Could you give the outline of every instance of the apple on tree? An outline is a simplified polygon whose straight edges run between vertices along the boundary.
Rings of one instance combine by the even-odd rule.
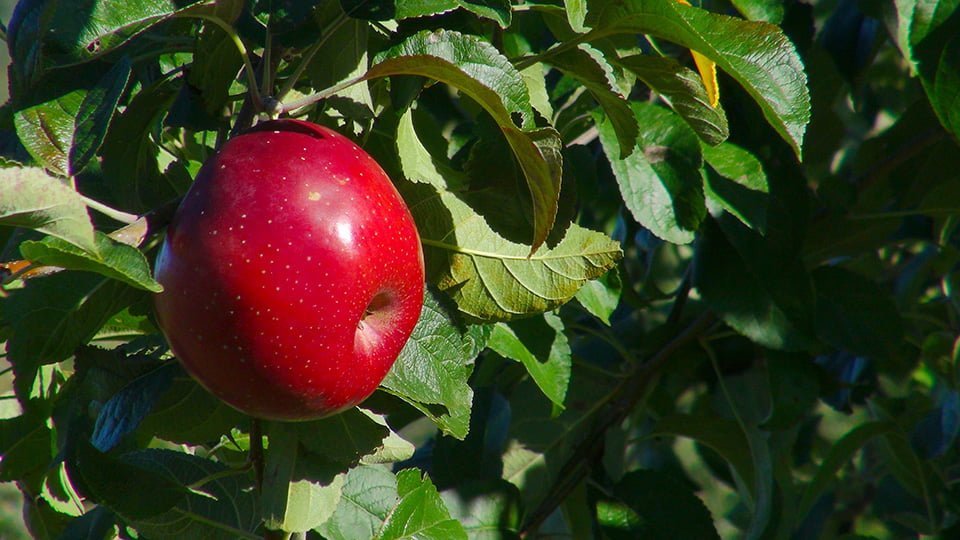
[[[158,320],[180,362],[204,387],[235,408],[261,419],[304,420],[330,415],[361,402],[373,392],[391,368],[419,318],[423,300],[424,274],[422,250],[415,225],[406,205],[381,167],[349,139],[327,128],[299,120],[287,119],[265,122],[232,139],[204,165],[176,213],[157,258],[156,277],[165,289],[155,300]]]

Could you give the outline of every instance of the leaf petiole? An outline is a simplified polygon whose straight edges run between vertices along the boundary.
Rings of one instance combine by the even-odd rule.
[[[315,103],[331,96],[342,90],[366,80],[366,74],[361,76],[347,80],[305,97],[286,104],[281,104],[282,112],[288,112],[311,105]]]
[[[139,219],[139,216],[118,210],[99,202],[89,198],[81,194],[80,197],[86,205],[87,207],[97,211],[117,221],[127,224],[131,224],[135,222]]]

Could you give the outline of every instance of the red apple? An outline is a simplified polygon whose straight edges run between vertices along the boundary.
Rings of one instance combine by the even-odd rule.
[[[165,288],[156,298],[157,317],[173,351],[188,371],[212,393],[237,409],[256,417],[285,420],[304,420],[329,415],[359,403],[373,392],[392,366],[418,320],[423,300],[424,274],[421,244],[408,208],[381,167],[349,139],[327,128],[302,121],[285,119],[264,123],[231,140],[203,166],[176,213],[157,258],[156,278]]]

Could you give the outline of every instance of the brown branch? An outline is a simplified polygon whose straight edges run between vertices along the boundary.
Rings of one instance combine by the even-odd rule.
[[[626,419],[639,402],[647,395],[648,389],[659,376],[662,369],[679,349],[698,338],[712,326],[716,320],[712,313],[708,312],[701,315],[679,334],[661,348],[645,365],[619,385],[601,418],[577,446],[560,471],[557,482],[542,502],[527,518],[520,532],[520,537],[524,538],[538,528],[555,510],[588,473],[592,464],[602,457],[604,436],[609,429]]]

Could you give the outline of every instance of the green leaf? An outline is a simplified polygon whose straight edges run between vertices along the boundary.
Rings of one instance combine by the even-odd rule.
[[[894,4],[897,12],[897,42],[905,57],[915,65],[920,63],[915,47],[920,44],[938,28],[944,24],[960,5],[960,0],[896,0]]]
[[[763,22],[746,21],[727,16],[714,14],[698,8],[661,0],[625,0],[621,2],[605,2],[601,0],[590,0],[586,24],[594,29],[588,34],[589,41],[621,33],[648,34],[668,40],[705,55],[735,79],[758,104],[767,120],[800,157],[804,132],[810,119],[810,97],[806,85],[807,77],[795,47],[779,27]]]
[[[396,477],[384,466],[362,465],[350,470],[346,477],[341,498],[332,517],[315,530],[325,538],[332,540],[368,540],[374,537],[398,500]]]
[[[521,75],[529,93],[531,105],[533,109],[545,118],[553,118],[554,112],[546,86],[545,71],[544,65],[540,63],[535,63],[521,70]]]
[[[402,185],[401,189],[417,223],[427,262],[429,280],[452,297],[460,311],[480,321],[507,321],[552,310],[569,300],[584,283],[601,275],[613,267],[622,255],[619,245],[604,234],[587,230],[572,223],[559,243],[530,256],[526,246],[506,240],[492,229],[486,220],[456,193],[424,185]]]
[[[458,0],[458,4],[464,9],[478,16],[492,20],[498,23],[501,28],[506,28],[510,26],[512,19],[512,9],[510,0]]]
[[[30,474],[44,471],[50,464],[52,457],[53,434],[43,418],[36,414],[29,413],[9,419],[0,420],[0,455],[4,456],[0,464],[0,480],[5,482],[22,479]]]
[[[541,390],[556,406],[555,411],[560,412],[563,408],[570,377],[571,363],[571,348],[565,335],[562,319],[551,313],[546,313],[541,316],[515,321],[509,324],[499,323],[494,326],[488,345],[492,350],[505,357],[521,362]]]
[[[191,67],[188,72],[186,83],[199,91],[206,113],[212,116],[222,116],[224,107],[227,103],[230,87],[243,63],[236,46],[226,32],[214,25],[206,25],[199,34]]]
[[[710,168],[705,177],[705,193],[708,200],[728,211],[749,227],[761,233],[765,232],[769,188],[763,166],[753,154],[734,144],[727,142],[714,146],[702,145],[703,156]]]
[[[755,342],[770,348],[782,350],[801,350],[813,345],[813,287],[809,276],[795,254],[782,253],[756,233],[736,221],[722,220],[723,228],[714,220],[707,221],[694,258],[693,282],[707,304],[728,324],[737,331]]]
[[[400,118],[397,130],[396,145],[404,177],[414,182],[428,183],[440,189],[444,189],[451,185],[457,185],[463,175],[453,169],[445,160],[435,157],[420,140],[414,121],[414,109],[407,109]]]
[[[64,461],[56,465],[50,464],[50,469],[44,481],[40,496],[54,510],[59,513],[75,517],[84,514],[84,506],[80,496],[69,478]]]
[[[783,0],[730,0],[735,8],[749,20],[763,21],[775,24],[779,24],[783,21],[785,13],[785,9]]]
[[[624,203],[637,221],[657,236],[672,243],[682,244],[692,242],[695,233],[706,214],[701,175],[699,169],[702,161],[699,143],[695,134],[678,116],[663,108],[647,103],[633,103],[633,112],[641,129],[635,152],[625,159],[619,159],[612,124],[609,118],[597,118],[600,140],[618,183]]]
[[[889,359],[900,348],[903,335],[903,327],[899,312],[892,298],[878,286],[861,275],[836,267],[820,267],[813,272],[812,276],[817,295],[816,312],[816,328],[818,337],[827,343],[855,354],[868,356],[881,360]]]
[[[145,418],[138,429],[140,433],[175,443],[194,445],[216,441],[234,427],[245,421],[246,417],[209,393],[193,379],[185,374],[179,377],[175,377],[170,388],[161,396],[150,415]],[[186,417],[190,417],[189,423],[182,420]]]
[[[171,184],[161,171],[158,158],[161,149],[152,137],[159,129],[160,121],[169,109],[170,104],[176,93],[176,88],[170,80],[162,80],[139,91],[120,115],[114,121],[104,141],[101,153],[105,187],[115,196],[121,207],[140,213],[150,210],[180,195],[177,186]]]
[[[94,254],[97,248],[94,239],[94,229],[82,198],[67,182],[49,176],[40,168],[2,168],[0,172],[0,225],[30,228],[62,239]]]
[[[58,362],[69,357],[77,347],[85,343],[114,315],[141,298],[143,293],[119,282],[107,280],[97,275],[66,272],[31,281],[25,288],[16,292],[0,304],[3,319],[12,323],[14,332],[7,344],[7,351],[19,374],[31,381],[39,365]]]
[[[45,23],[43,35],[43,51],[48,63],[63,66],[90,61],[116,49],[135,37],[172,17],[198,14],[217,15],[232,22],[228,15],[237,14],[237,0],[220,1],[214,6],[212,0],[201,0],[180,9],[181,2],[170,0],[136,0],[125,2],[100,2],[87,0],[73,9],[55,9]]]
[[[416,34],[398,45],[378,55],[364,80],[393,75],[417,75],[437,80],[453,86],[480,104],[494,119],[509,143],[524,173],[533,201],[533,235],[530,252],[534,252],[545,240],[553,227],[557,212],[562,177],[560,152],[562,144],[558,133],[551,128],[536,129],[528,92],[520,74],[493,46],[474,37],[450,31],[427,31]],[[515,125],[514,114],[520,122],[521,129]]]
[[[79,173],[100,147],[131,73],[131,62],[125,57],[93,84],[72,80],[68,83],[57,78],[48,82],[40,97],[30,97],[31,106],[20,108],[13,114],[18,136],[26,148],[37,161],[58,175],[71,176]],[[66,93],[46,98],[50,93],[62,91],[62,84],[68,84],[67,88],[74,88]]]
[[[327,88],[343,81],[361,76],[367,71],[369,60],[368,54],[369,24],[364,21],[351,19],[341,25],[332,32],[304,70],[314,88]],[[368,84],[363,82],[337,93],[336,96],[346,97],[371,108],[373,107]],[[315,12],[317,19],[316,24],[325,26],[334,22],[334,18],[340,14],[338,10],[327,7]]]
[[[633,152],[639,132],[638,119],[634,114],[626,97],[620,90],[613,70],[600,51],[586,44],[581,44],[577,48],[549,56],[547,62],[574,79],[587,89],[602,108],[616,135],[620,150],[617,155],[618,159],[624,159]]]
[[[102,452],[106,452],[117,446],[125,436],[136,430],[143,418],[148,415],[162,393],[169,388],[175,374],[184,375],[178,363],[168,362],[132,380],[106,402],[99,411],[91,440],[94,447]]]
[[[521,525],[521,507],[516,487],[500,479],[492,479],[483,481],[471,481],[451,489],[444,490],[440,495],[451,516],[460,522],[470,540],[498,540],[506,538],[517,538]]]
[[[113,512],[103,506],[98,506],[91,509],[69,523],[58,540],[78,540],[103,539],[114,533],[114,523],[116,518]]]
[[[533,128],[533,114],[529,101],[529,96],[518,72],[492,45],[475,36],[442,30],[434,32],[424,31],[411,36],[399,44],[377,55],[371,68],[364,77],[368,79],[398,74],[415,75],[436,79],[451,85],[468,94],[491,114],[499,126],[514,126],[512,114],[520,115],[520,125],[525,128]]]
[[[598,279],[587,282],[577,293],[575,297],[586,310],[601,320],[606,325],[610,326],[610,317],[619,305],[622,288],[622,283],[616,269],[612,269]]]
[[[263,489],[261,495],[261,513],[266,528],[294,532],[306,531],[319,526],[329,519],[338,505],[345,480],[344,467],[340,464],[309,452],[302,443],[297,431],[289,425],[274,422],[269,424],[269,448],[266,453]]]
[[[458,0],[420,0],[416,1],[378,0],[340,0],[341,8],[352,17],[356,18],[374,20],[399,20],[441,14],[456,9],[459,5]]]
[[[512,12],[509,0],[419,0],[415,1],[393,0],[339,0],[344,11],[357,18],[375,20],[399,20],[436,15],[448,12],[460,7],[478,16],[495,21],[503,28],[507,28],[511,24]]]
[[[956,37],[947,42],[944,46],[936,66],[936,70],[931,81],[924,80],[928,97],[943,126],[956,137],[960,137],[960,38]]]
[[[385,439],[392,434],[383,417],[359,408],[354,408],[333,416],[315,421],[292,424],[288,427],[294,430],[299,438],[300,444],[310,452],[339,463],[353,465],[359,462],[363,457],[368,455],[377,460],[377,453],[381,454],[380,459],[392,456],[382,456]],[[413,455],[413,447],[407,443],[407,451],[395,457],[394,461],[400,461]]]
[[[417,469],[406,469],[397,474],[397,487],[399,502],[389,513],[376,537],[377,540],[396,540],[410,538],[429,540],[448,540],[467,539],[467,535],[460,523],[451,517],[435,487],[428,477],[424,476]]]
[[[587,0],[564,0],[564,6],[568,21],[572,29],[577,32],[582,32],[586,29],[585,24],[587,9]]]
[[[473,392],[467,383],[473,368],[473,361],[485,346],[489,331],[486,327],[476,326],[465,327],[438,298],[437,294],[428,289],[426,293],[420,319],[394,365],[382,383],[382,388],[408,402],[434,421],[444,432],[462,440],[468,432]]]
[[[124,455],[121,460],[125,463],[153,472],[183,486],[189,486],[189,493],[172,508],[161,514],[132,520],[132,525],[143,535],[152,538],[200,538],[218,540],[259,538],[254,532],[259,524],[256,508],[256,498],[254,494],[252,474],[248,471],[231,474],[228,468],[222,464],[185,453],[155,449],[147,449]],[[148,484],[135,486],[148,496],[153,492]]]
[[[615,486],[612,497],[604,497],[597,501],[597,519],[606,536],[613,540],[622,540],[639,538],[664,540],[676,538],[719,539],[710,513],[702,501],[696,496],[688,483],[665,472],[649,470],[636,470],[625,475]]]
[[[96,251],[92,253],[82,250],[71,244],[58,238],[48,237],[39,241],[25,241],[19,246],[22,256],[33,263],[75,270],[94,272],[112,279],[116,279],[134,287],[157,293],[163,290],[162,286],[151,277],[150,265],[141,251],[135,247],[114,240],[105,234],[96,232]]]
[[[147,450],[143,460],[132,454],[118,459],[98,451],[85,441],[81,441],[77,443],[75,460],[70,473],[79,475],[85,488],[97,503],[106,506],[130,520],[142,520],[163,515],[186,499],[190,493],[187,488],[170,475],[167,471],[157,469],[149,458],[154,458],[159,450]]]
[[[727,139],[729,131],[726,115],[721,105],[711,106],[703,81],[698,73],[684,66],[673,58],[647,55],[633,55],[618,60],[617,64],[633,73],[652,90],[660,95],[707,144],[716,145]]]

